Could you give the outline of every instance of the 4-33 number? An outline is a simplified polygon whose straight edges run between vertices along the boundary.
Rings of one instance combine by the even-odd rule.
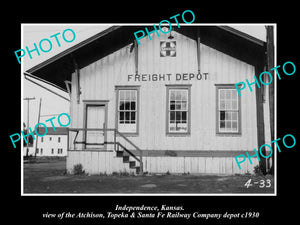
[[[253,185],[252,183],[252,179],[250,179],[243,185],[246,186],[248,188],[254,185],[259,185],[259,188],[270,188],[271,186],[271,180],[269,179],[265,180],[261,180],[253,182]]]

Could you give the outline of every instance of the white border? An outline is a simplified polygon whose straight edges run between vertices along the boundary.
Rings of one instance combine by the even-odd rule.
[[[274,181],[274,193],[229,193],[225,194],[221,193],[208,193],[203,194],[199,193],[183,194],[170,194],[166,193],[162,194],[154,193],[149,194],[145,193],[141,194],[133,193],[129,193],[117,194],[113,193],[95,194],[65,194],[55,193],[30,194],[24,193],[24,172],[23,168],[24,164],[23,157],[23,146],[22,141],[20,141],[21,149],[21,196],[277,196],[277,152],[274,148],[275,156]],[[158,23],[153,24],[149,23],[120,23],[122,24],[114,23],[97,23],[93,24],[77,23],[63,23],[59,24],[47,23],[21,23],[21,48],[24,49],[23,42],[23,38],[24,26],[28,25],[33,26],[47,25],[48,26],[57,26],[55,25],[64,26],[68,25],[77,26],[101,26],[116,25],[125,26],[158,25]],[[277,23],[199,23],[185,24],[179,23],[180,25],[197,26],[246,26],[269,25],[274,27],[274,66],[278,65],[277,64]],[[276,77],[274,87],[274,136],[277,140],[277,75]],[[23,77],[24,67],[23,62],[21,58],[21,122],[20,127],[22,131],[23,127],[23,108],[24,106],[23,99],[24,75]],[[175,23],[170,23],[173,25],[178,25]]]

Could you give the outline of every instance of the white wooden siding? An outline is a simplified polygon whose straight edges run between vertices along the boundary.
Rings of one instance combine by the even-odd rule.
[[[258,165],[258,160],[255,158],[252,159],[253,163],[252,166],[247,160],[241,165],[241,169],[239,170],[233,157],[144,157],[143,160],[144,168],[144,172],[153,173],[168,173],[181,174],[185,173],[196,174],[238,174],[253,173],[254,166]],[[69,173],[73,173],[74,166],[77,164],[82,164],[83,168],[87,174],[111,174],[114,172],[120,173],[124,172],[131,173],[135,173],[135,169],[129,168],[129,163],[123,163],[123,157],[116,157],[116,153],[111,151],[68,151],[67,170]]]
[[[241,135],[216,135],[216,89],[215,84],[233,84],[248,79],[252,81],[255,74],[254,67],[205,45],[201,44],[201,73],[208,73],[208,80],[203,80],[181,81],[127,81],[127,74],[135,74],[134,59],[134,51],[130,53],[130,45],[123,48],[87,66],[80,71],[80,83],[81,89],[80,104],[73,100],[71,104],[72,127],[77,128],[83,127],[83,105],[82,100],[109,100],[108,107],[108,128],[114,128],[116,115],[116,100],[115,85],[140,85],[139,126],[139,136],[128,137],[142,149],[157,150],[215,150],[219,151],[226,150],[253,150],[257,145],[256,100],[254,91],[246,90],[242,92],[241,107],[242,128]],[[197,74],[197,56],[196,41],[178,33],[172,32],[177,45],[176,57],[160,57],[160,40],[167,40],[168,35],[154,36],[151,41],[147,37],[142,39],[139,48],[139,74],[164,74],[171,73],[174,79],[177,73],[192,73]],[[166,84],[192,84],[191,91],[191,136],[175,137],[166,136]],[[76,90],[73,74],[72,85],[72,98],[76,99]]]

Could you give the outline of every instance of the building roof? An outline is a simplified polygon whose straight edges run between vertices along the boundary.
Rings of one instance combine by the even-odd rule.
[[[55,132],[53,128],[54,127],[47,127],[47,134],[45,135],[67,135],[68,133],[67,128],[65,127],[55,127]],[[37,132],[41,135],[43,135],[45,132],[45,127],[41,126],[40,126],[36,129],[38,129]]]
[[[66,80],[71,80],[71,75],[75,70],[74,60],[79,68],[80,69],[116,51],[125,46],[133,43],[135,39],[133,33],[139,30],[145,30],[145,27],[152,31],[154,26],[113,26],[105,30],[56,55],[26,71],[27,72],[41,79],[43,79],[54,84],[63,89],[67,89],[64,82]],[[265,42],[228,26],[189,26],[181,25],[180,28],[172,27],[175,31],[196,40],[199,33],[200,35],[200,42],[217,50],[255,66],[264,64],[265,46]]]

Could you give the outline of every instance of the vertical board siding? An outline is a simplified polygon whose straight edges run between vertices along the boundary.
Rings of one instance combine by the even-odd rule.
[[[239,170],[234,159],[230,157],[144,157],[143,161],[144,165],[144,171],[150,173],[167,173],[167,172],[179,174],[187,173],[194,174],[238,174],[253,173],[254,166],[258,165],[258,160],[253,158],[253,162],[252,166],[249,162],[245,162]]]
[[[204,81],[204,75],[201,80],[181,81],[175,81],[176,73],[192,73],[197,74],[197,46],[196,41],[174,31],[172,34],[177,47],[176,57],[160,57],[160,41],[166,41],[168,36],[163,34],[159,37],[155,36],[151,40],[147,37],[140,40],[138,60],[139,74],[172,74],[171,81],[128,81],[127,75],[135,74],[134,51],[130,52],[131,45],[126,46],[91,64],[81,69],[80,74],[80,84],[81,90],[80,101],[77,105],[76,96],[75,73],[72,77],[72,99],[71,104],[72,128],[83,128],[84,105],[82,100],[108,100],[108,128],[115,128],[116,120],[116,85],[140,85],[139,126],[139,134],[135,136],[129,136],[129,139],[142,149],[147,150],[242,150],[251,150],[257,146],[256,108],[255,89],[251,92],[245,89],[242,93],[241,102],[241,135],[228,135],[216,134],[216,89],[215,84],[233,84],[248,79],[252,82],[255,70],[253,66],[232,57],[205,45],[200,43],[201,57],[201,73],[208,73],[208,79]],[[191,84],[191,135],[185,136],[166,136],[166,84]],[[240,173],[232,167],[232,159],[226,158],[222,162],[216,158],[204,158],[186,159],[163,157],[148,158],[144,164],[147,170],[156,172],[168,170],[207,173],[223,172],[228,173]],[[110,172],[115,169],[110,154],[104,154],[106,163],[99,153],[91,153],[90,157],[85,154],[84,159],[92,163],[89,168],[92,172],[101,171]],[[81,153],[71,152],[67,161],[69,169],[76,157],[73,155],[78,154],[77,161]],[[76,134],[70,133],[70,144]],[[77,138],[82,141],[82,133]],[[168,166],[168,162],[172,162],[173,166]],[[98,165],[93,159],[98,159]]]
[[[75,165],[80,164],[83,166],[83,170],[88,174],[111,174],[114,172],[124,172],[131,173],[135,171],[135,169],[129,168],[129,163],[123,163],[123,159],[121,158],[115,157],[115,153],[113,152],[88,151],[69,151],[69,153],[67,163],[67,169],[68,173],[73,173],[74,171],[73,170]]]
[[[150,173],[170,173],[181,174],[185,173],[196,174],[238,174],[253,173],[254,167],[259,164],[256,158],[252,159],[253,163],[252,165],[247,161],[241,165],[241,169],[238,168],[233,157],[162,157],[143,157],[144,171]],[[69,173],[73,173],[74,164],[82,164],[83,168],[87,174],[99,174],[103,173],[110,174],[114,172],[124,172],[131,173],[135,170],[130,168],[128,163],[123,163],[123,159],[116,157],[114,152],[84,151],[69,151],[69,154],[67,162],[67,170]]]

